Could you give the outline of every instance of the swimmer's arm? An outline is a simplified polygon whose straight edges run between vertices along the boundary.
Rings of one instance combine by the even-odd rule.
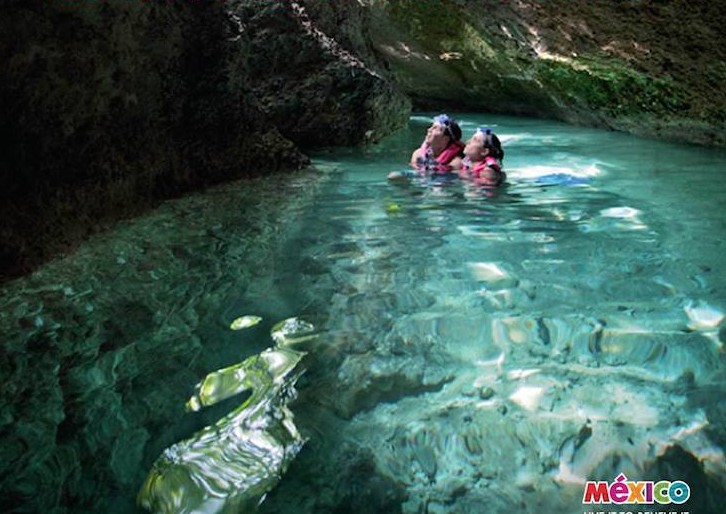
[[[449,164],[449,167],[450,165],[452,171],[457,171],[462,169],[463,165],[463,159],[459,157],[455,157]]]
[[[418,167],[418,159],[424,157],[421,155],[422,153],[420,148],[417,148],[412,154],[410,162],[411,167],[416,168]]]

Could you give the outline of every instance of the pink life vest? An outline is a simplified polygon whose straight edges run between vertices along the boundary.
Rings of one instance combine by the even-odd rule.
[[[487,180],[487,183],[481,185],[494,186],[499,186],[506,180],[506,174],[502,172],[501,167],[497,159],[490,155],[486,155],[483,161],[479,161],[472,165],[470,159],[466,158],[463,162],[463,170],[468,171],[473,179],[477,179],[481,178],[481,174],[486,168],[490,168],[496,171],[497,177],[496,181]]]
[[[424,157],[417,158],[417,167],[422,170],[430,170],[443,173],[451,171],[450,163],[457,157],[461,157],[463,152],[464,144],[459,141],[452,141],[438,156],[434,157],[430,145],[424,142],[420,148],[420,152]]]

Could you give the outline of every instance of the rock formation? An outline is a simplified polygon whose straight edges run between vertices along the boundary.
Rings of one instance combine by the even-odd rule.
[[[382,76],[316,28],[296,1],[279,3],[245,1],[145,2],[46,2],[7,1],[0,26],[5,36],[0,51],[0,110],[5,114],[0,121],[0,218],[0,277],[24,274],[42,262],[66,252],[88,235],[121,218],[138,213],[164,199],[214,183],[282,170],[298,169],[309,161],[294,142],[304,145],[354,144],[380,137],[405,122],[410,105]],[[340,4],[340,10],[357,3],[350,1]],[[264,69],[281,73],[264,76]]]
[[[713,2],[679,0],[663,3],[632,0],[621,2],[574,2],[563,0],[526,0],[507,2],[496,0],[369,0],[371,39],[390,67],[392,76],[418,107],[452,108],[556,118],[573,123],[603,127],[682,142],[726,146],[723,128],[726,117],[726,95],[722,86],[726,76],[726,52],[720,36],[726,13]]]

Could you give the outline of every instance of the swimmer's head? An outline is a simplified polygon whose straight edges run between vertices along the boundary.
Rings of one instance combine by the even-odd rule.
[[[456,121],[451,117],[446,114],[441,114],[434,117],[432,127],[438,125],[442,127],[444,134],[448,136],[452,141],[458,141],[461,139],[462,133],[461,129]]]
[[[489,127],[479,126],[472,137],[478,139],[485,148],[489,150],[489,154],[496,158],[503,161],[504,153],[500,140],[492,131]]]

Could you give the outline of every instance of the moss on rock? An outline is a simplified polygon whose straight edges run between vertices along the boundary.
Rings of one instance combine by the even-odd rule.
[[[726,95],[721,85],[726,78],[725,51],[718,35],[726,15],[710,2],[678,0],[661,5],[648,2],[571,2],[563,0],[504,2],[492,0],[369,0],[370,8],[376,13],[373,39],[382,56],[387,60],[398,83],[419,107],[457,108],[552,117],[575,123],[602,126],[670,139],[675,135],[681,140],[726,146],[726,136],[720,134],[726,115]],[[679,131],[678,126],[698,127],[687,134]]]

